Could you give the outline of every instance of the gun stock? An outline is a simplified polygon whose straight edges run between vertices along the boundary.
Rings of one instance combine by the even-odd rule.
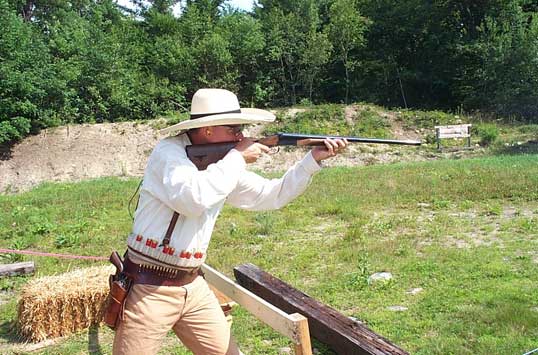
[[[339,139],[346,139],[351,143],[389,144],[394,145],[412,145],[416,146],[421,145],[421,141],[409,140],[397,140],[355,137],[345,136],[313,135],[306,134],[288,133],[277,133],[277,134],[257,139],[255,141],[270,147],[281,146],[320,146],[324,145],[323,141],[328,138]],[[207,166],[223,158],[229,151],[235,147],[236,142],[195,145],[190,145],[186,147],[187,156],[196,166],[200,170],[205,170]]]

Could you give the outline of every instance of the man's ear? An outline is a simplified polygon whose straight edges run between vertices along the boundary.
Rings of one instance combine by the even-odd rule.
[[[213,128],[212,126],[208,126],[208,127],[203,128],[204,132],[204,134],[206,137],[210,137],[213,133]]]

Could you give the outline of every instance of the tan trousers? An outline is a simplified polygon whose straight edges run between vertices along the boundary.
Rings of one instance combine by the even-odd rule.
[[[174,331],[183,344],[189,348],[194,354],[207,355],[235,355],[240,353],[230,333],[230,327],[221,309],[218,301],[204,279],[199,276],[190,284],[180,287],[170,286],[134,285],[131,289],[126,302],[124,317],[117,328],[113,345],[113,355],[130,355],[137,354],[150,355],[158,352],[164,338],[170,329]]]

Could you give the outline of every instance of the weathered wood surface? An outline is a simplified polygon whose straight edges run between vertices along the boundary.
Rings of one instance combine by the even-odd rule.
[[[441,139],[450,138],[467,138],[467,147],[470,147],[471,141],[471,130],[472,124],[462,124],[460,125],[456,125],[436,126],[434,127],[436,132],[437,148],[441,150]]]
[[[470,130],[471,124],[464,124],[466,125],[443,126],[435,126],[436,132],[438,138],[465,138],[470,137]]]
[[[311,335],[321,342],[329,346],[339,354],[351,355],[356,354],[409,354],[405,351],[393,344],[388,340],[372,331],[365,326],[358,323],[343,315],[334,309],[312,298],[252,264],[244,264],[234,268],[235,277],[239,284],[287,313],[297,312],[307,317]]]
[[[34,273],[35,269],[33,260],[28,262],[22,262],[10,264],[0,264],[0,277],[7,276],[11,276]]]

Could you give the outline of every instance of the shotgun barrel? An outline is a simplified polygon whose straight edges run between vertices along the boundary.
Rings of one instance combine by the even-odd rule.
[[[399,140],[385,139],[369,138],[346,136],[315,135],[294,133],[277,133],[278,139],[278,145],[296,145],[300,146],[307,145],[323,145],[323,140],[327,138],[336,139],[347,139],[351,143],[363,143],[382,144],[405,145],[412,145],[417,146],[421,145],[421,141],[411,140]]]

